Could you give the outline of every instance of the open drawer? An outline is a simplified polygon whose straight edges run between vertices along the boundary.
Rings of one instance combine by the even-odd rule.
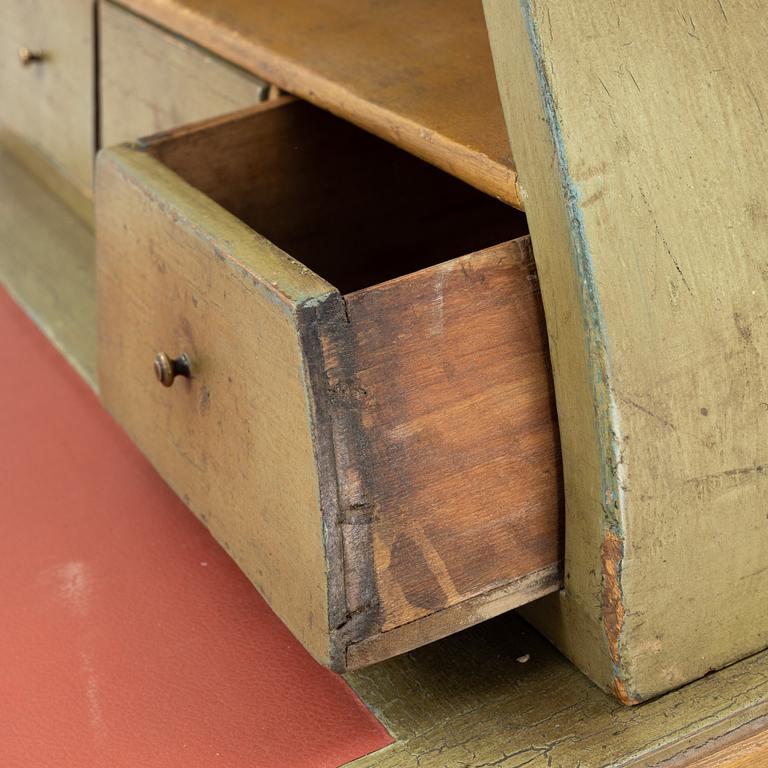
[[[219,540],[296,636],[319,661],[339,671],[393,656],[558,589],[560,582],[560,523],[559,456],[542,311],[523,215],[381,140],[303,102],[286,99],[100,153],[97,170],[98,369],[101,394],[106,405],[169,483]]]

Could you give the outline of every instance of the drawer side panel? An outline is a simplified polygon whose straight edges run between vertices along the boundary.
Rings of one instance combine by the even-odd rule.
[[[362,471],[367,475],[375,579],[382,633],[496,590],[506,593],[514,582],[528,594],[532,575],[546,572],[550,591],[558,587],[550,575],[557,572],[561,556],[562,497],[558,440],[544,324],[529,239],[521,238],[346,296],[358,373],[352,378],[340,366],[332,367],[343,391],[353,393],[361,410],[361,424],[368,444]],[[479,619],[466,612],[454,612],[457,629]],[[510,600],[494,602],[500,611]]]

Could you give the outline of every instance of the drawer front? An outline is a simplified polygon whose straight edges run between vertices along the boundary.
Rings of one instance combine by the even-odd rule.
[[[267,98],[269,86],[263,81],[235,67],[192,44],[110,3],[102,3],[100,18],[100,35],[101,145],[108,146],[256,104]]]
[[[128,167],[120,160],[131,151],[119,149],[100,159],[97,185],[98,385],[104,402],[168,482],[214,534],[300,640],[321,661],[328,664],[328,611],[323,534],[313,442],[313,417],[298,329],[303,304],[331,291],[328,285],[289,262],[280,251],[148,158],[134,157]],[[177,376],[171,386],[162,386],[152,366],[158,352],[188,356],[191,377]]]
[[[88,194],[92,184],[92,167],[95,144],[93,3],[88,0],[4,0],[0,5],[0,95],[5,106],[0,113],[0,131],[7,135],[8,143],[16,144],[20,139],[42,152],[81,191]],[[33,54],[42,54],[42,60],[29,59],[24,66],[19,53],[24,49]]]

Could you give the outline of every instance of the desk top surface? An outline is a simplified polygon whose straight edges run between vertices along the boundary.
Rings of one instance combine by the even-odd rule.
[[[332,0],[261,2],[243,0],[120,0],[120,4],[284,89],[354,123],[516,207],[521,207],[515,172],[501,108],[481,3],[464,0]]]

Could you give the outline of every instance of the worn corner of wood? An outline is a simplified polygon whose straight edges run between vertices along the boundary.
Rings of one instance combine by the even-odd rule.
[[[347,655],[348,641],[344,634],[337,631],[331,631],[329,639],[329,656],[326,666],[332,671],[338,674],[342,674],[348,671]]]
[[[626,706],[633,706],[641,703],[641,699],[630,694],[621,676],[617,675],[613,678],[611,688],[612,692],[621,703]]]
[[[98,192],[106,174],[115,175],[126,180],[132,179],[134,175],[131,168],[135,158],[141,153],[132,144],[123,144],[101,149],[96,154],[94,181],[95,199],[98,203]]]
[[[604,533],[601,549],[602,575],[602,591],[601,602],[603,626],[613,667],[613,676],[610,686],[612,692],[623,705],[636,705],[642,700],[632,692],[623,664],[621,644],[626,612],[621,580],[621,572],[624,554],[624,541],[616,532],[609,530]]]

